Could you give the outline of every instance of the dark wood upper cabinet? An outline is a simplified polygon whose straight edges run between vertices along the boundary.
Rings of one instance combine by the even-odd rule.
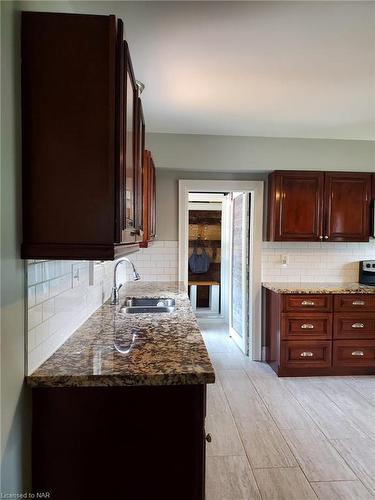
[[[140,205],[137,192],[140,184],[141,165],[138,159],[138,95],[128,47],[123,38],[123,24],[112,16],[22,12],[22,140],[23,170],[23,235],[22,258],[87,259],[113,259],[135,250],[142,239]]]
[[[137,159],[136,194],[136,225],[140,232],[139,236],[143,242],[144,224],[144,190],[143,186],[144,180],[144,169],[143,162],[144,164],[145,141],[145,125],[142,102],[140,98],[138,98],[137,103]]]
[[[151,153],[152,152],[146,150],[144,153],[143,172],[143,199],[144,229],[142,246],[147,247],[149,241],[152,241],[156,235],[156,179],[155,168]]]
[[[268,231],[268,239],[278,241],[319,241],[322,234],[322,220],[323,204],[324,182],[324,173],[320,172],[310,172],[276,171],[269,175],[269,195],[268,216],[269,220]]]
[[[370,232],[370,210],[371,188],[371,174],[363,173],[340,173],[330,172],[325,174],[325,195],[324,199],[325,207],[325,221],[324,238],[329,241],[368,241]]]
[[[370,216],[371,174],[363,173],[275,171],[269,177],[268,222],[268,240],[273,241],[339,241],[343,242],[358,241],[368,241],[370,232]]]
[[[142,216],[138,211],[142,208],[139,201],[139,197],[141,182],[141,171],[142,167],[138,149],[139,138],[138,136],[140,131],[138,126],[139,118],[139,102],[137,86],[132,65],[128,44],[124,42],[124,92],[125,100],[124,127],[124,170],[125,188],[123,192],[124,199],[123,204],[124,210],[122,219],[123,241],[134,241],[138,242],[142,240],[141,232]]]

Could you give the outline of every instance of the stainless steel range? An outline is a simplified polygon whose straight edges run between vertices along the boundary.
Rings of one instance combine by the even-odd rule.
[[[367,260],[365,261],[360,261],[359,270],[359,283],[370,286],[375,286],[375,260]]]

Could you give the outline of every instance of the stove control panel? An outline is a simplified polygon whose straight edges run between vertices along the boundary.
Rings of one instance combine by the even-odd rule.
[[[362,261],[362,270],[368,272],[375,272],[375,260],[369,260],[365,261]]]
[[[359,283],[366,285],[373,286],[375,286],[375,260],[366,260],[360,262],[359,271]]]

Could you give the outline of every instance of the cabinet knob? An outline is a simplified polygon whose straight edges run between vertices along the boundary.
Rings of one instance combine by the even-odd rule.
[[[303,300],[301,303],[301,305],[306,306],[313,306],[316,304],[312,301],[307,300]]]
[[[356,300],[358,301],[354,301],[353,300],[352,305],[356,305],[361,306],[365,305],[365,302],[361,300]]]
[[[301,327],[301,329],[314,329],[314,325],[312,324],[302,324]]]
[[[303,352],[300,355],[300,357],[313,357],[314,354],[311,352],[308,351],[306,352],[307,351]]]
[[[211,443],[210,442],[212,441],[212,437],[210,433],[207,433],[205,438],[207,442]]]
[[[350,354],[352,354],[352,356],[364,356],[364,352],[362,351],[354,351]]]
[[[320,235],[319,238],[321,241],[323,239],[323,235]]]
[[[363,323],[360,322],[352,324],[352,328],[364,328],[365,325]]]
[[[326,234],[324,237],[324,239],[328,239],[329,238]]]

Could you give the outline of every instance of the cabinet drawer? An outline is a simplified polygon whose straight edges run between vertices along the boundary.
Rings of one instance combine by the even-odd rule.
[[[354,295],[348,294],[341,295],[334,295],[334,311],[354,311],[371,311],[375,312],[375,295],[365,294],[358,294]]]
[[[285,312],[301,311],[302,312],[307,311],[326,312],[330,312],[332,309],[332,296],[323,294],[319,295],[304,295],[284,295],[284,299],[283,308]]]
[[[375,340],[363,340],[355,341],[343,340],[333,341],[333,366],[336,367],[350,366],[373,367],[375,368]]]
[[[310,341],[285,341],[281,342],[281,366],[285,368],[326,368],[331,366],[331,349],[332,341],[316,341],[312,340]]]
[[[332,313],[282,313],[281,339],[284,340],[324,339],[328,339],[332,338]]]
[[[334,313],[334,322],[333,335],[335,339],[375,339],[375,313],[368,313]]]

